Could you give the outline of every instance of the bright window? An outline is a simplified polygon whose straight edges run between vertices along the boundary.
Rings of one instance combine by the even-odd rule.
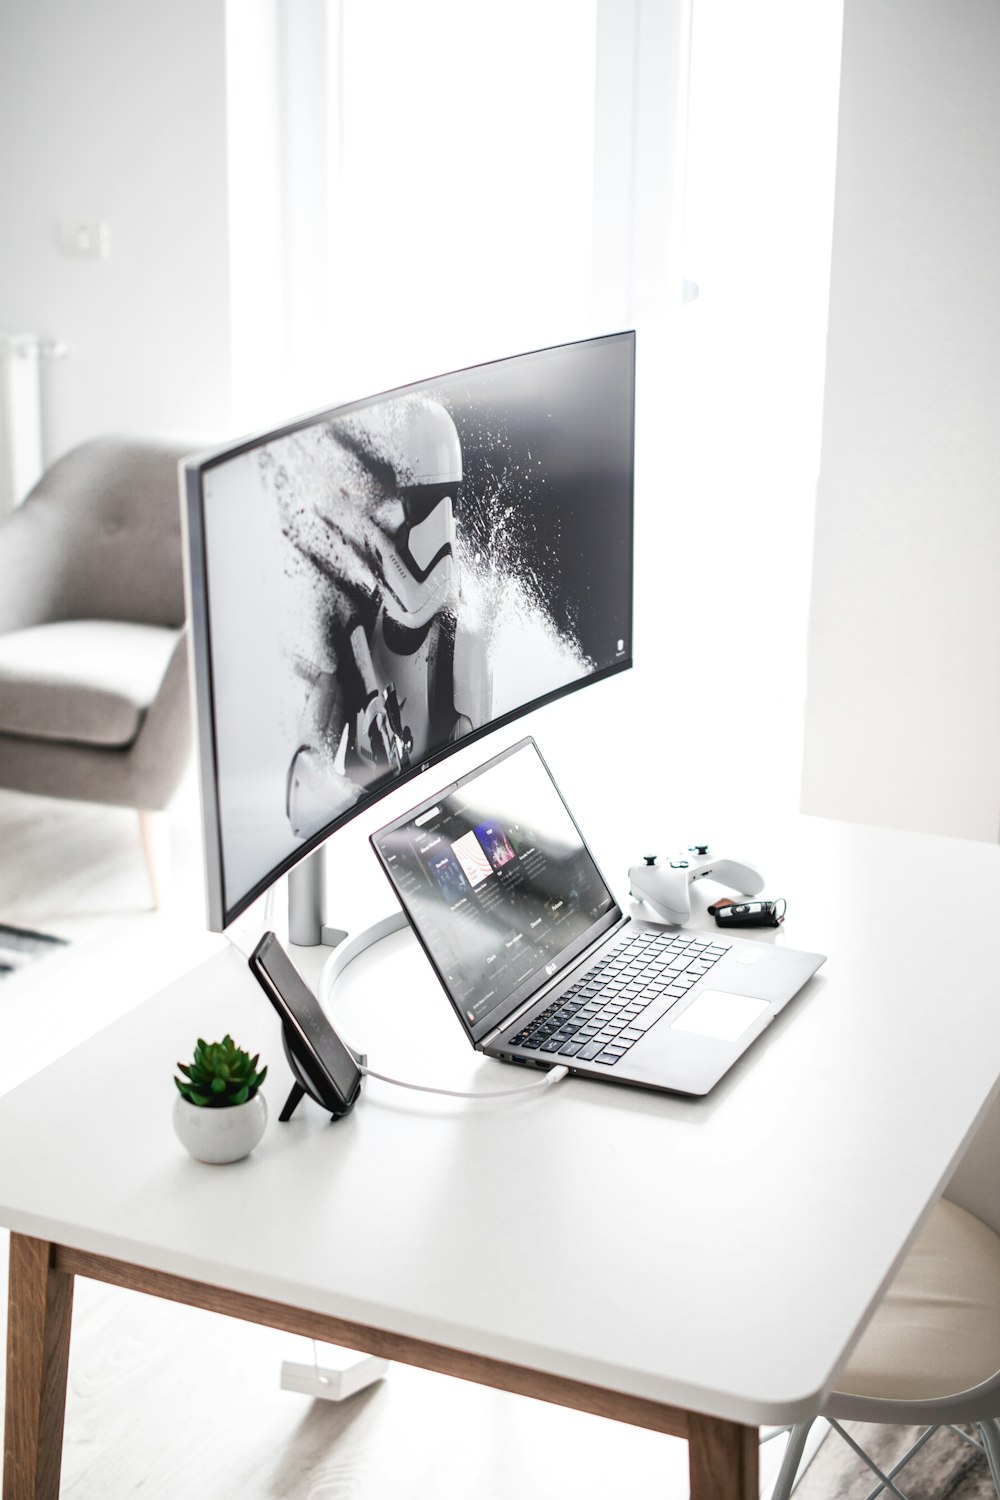
[[[227,0],[234,407],[240,426],[270,425],[283,416],[485,359],[631,325],[666,284],[667,243],[675,227],[689,0],[453,0]]]
[[[384,381],[419,377],[472,360],[580,334],[590,317],[596,0],[506,0],[502,7],[461,0],[342,0],[336,77],[339,174],[334,174],[330,228],[329,312],[333,361],[359,392]]]

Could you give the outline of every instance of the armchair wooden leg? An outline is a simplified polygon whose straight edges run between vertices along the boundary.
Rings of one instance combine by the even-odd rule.
[[[154,910],[162,910],[169,891],[171,859],[170,854],[170,834],[169,817],[166,812],[141,809],[139,815],[141,841],[151,888]]]
[[[759,1500],[759,1433],[757,1428],[691,1413],[688,1419],[690,1494],[691,1500]]]
[[[10,1248],[8,1348],[3,1482],[3,1500],[57,1500],[59,1492],[73,1288],[73,1275],[53,1269],[53,1247],[47,1242],[13,1233]]]

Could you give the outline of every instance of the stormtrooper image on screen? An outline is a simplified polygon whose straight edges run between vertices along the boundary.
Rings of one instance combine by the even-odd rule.
[[[300,739],[288,770],[287,813],[294,834],[303,839],[330,820],[331,800],[349,803],[387,777],[398,775],[433,750],[486,723],[492,712],[491,672],[485,635],[462,608],[462,582],[457,543],[457,515],[463,474],[461,445],[454,421],[440,401],[416,395],[329,422],[320,437],[327,482],[321,499],[306,504],[292,482],[280,488],[285,531],[311,581],[316,608],[311,624],[313,637],[298,643],[296,669],[304,684]]]

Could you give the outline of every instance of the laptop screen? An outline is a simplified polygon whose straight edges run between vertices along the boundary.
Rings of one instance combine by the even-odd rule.
[[[621,913],[532,739],[527,739],[372,836],[371,841],[407,915],[472,1041],[478,1041],[526,998],[621,917]]]

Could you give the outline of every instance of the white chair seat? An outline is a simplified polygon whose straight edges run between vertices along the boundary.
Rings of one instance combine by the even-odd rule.
[[[897,1401],[937,1399],[973,1389],[996,1374],[1000,1357],[1000,1237],[970,1213],[947,1200],[940,1200],[879,1307],[837,1384],[838,1393]]]
[[[62,620],[0,634],[0,732],[32,738],[106,746],[127,746],[135,740],[144,715],[161,688],[178,636],[177,629],[151,624],[104,620]]]

